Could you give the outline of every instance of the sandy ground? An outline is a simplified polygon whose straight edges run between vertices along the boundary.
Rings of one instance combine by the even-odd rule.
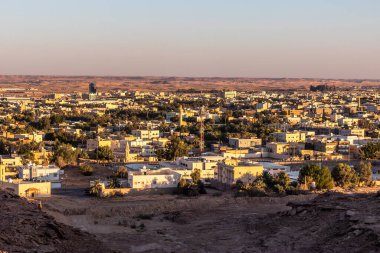
[[[52,197],[43,201],[44,209],[47,213],[53,216],[59,221],[95,235],[108,247],[115,251],[126,252],[246,252],[243,245],[247,245],[246,240],[246,225],[249,217],[271,214],[291,209],[286,204],[290,201],[303,201],[313,199],[315,195],[290,196],[281,198],[235,198],[228,194],[220,196],[209,195],[196,198],[185,198],[172,195],[156,195],[138,196],[107,199],[101,199],[79,196],[74,197],[62,195]]]

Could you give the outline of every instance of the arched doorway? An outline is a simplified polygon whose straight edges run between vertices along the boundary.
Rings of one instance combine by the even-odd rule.
[[[39,194],[39,189],[35,188],[30,188],[25,191],[25,195],[26,197],[30,197],[33,198],[38,196]]]

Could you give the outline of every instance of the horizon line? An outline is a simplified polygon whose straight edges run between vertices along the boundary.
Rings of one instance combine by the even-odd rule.
[[[0,74],[0,76],[13,76],[36,77],[96,77],[111,78],[115,77],[121,78],[119,77],[126,78],[137,78],[135,77],[144,78],[206,78],[213,79],[211,78],[226,79],[241,79],[245,78],[250,79],[299,79],[320,80],[344,80],[348,81],[350,80],[373,81],[380,81],[380,78],[343,78],[321,77],[260,77],[238,76],[187,76],[177,75],[179,76],[173,75],[109,75],[87,74],[82,74],[78,75],[74,74]]]

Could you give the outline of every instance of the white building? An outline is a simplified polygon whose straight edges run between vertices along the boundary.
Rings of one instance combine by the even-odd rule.
[[[51,182],[52,184],[52,188],[60,188],[61,186],[61,178],[64,173],[65,172],[55,165],[49,165],[45,166],[41,165],[30,164],[28,165],[19,167],[19,177],[20,179],[37,181],[44,181]]]
[[[133,171],[134,172],[128,172],[128,183],[131,188],[137,189],[160,188],[173,188],[177,187],[178,183],[181,178],[181,174],[169,169],[150,170],[146,169],[143,169],[137,172]]]
[[[201,179],[214,179],[216,170],[217,170],[217,163],[225,158],[221,156],[203,156],[201,157],[185,157],[177,158],[176,163],[176,165],[181,166],[176,170],[183,170],[185,171],[189,169],[190,173],[197,169],[199,170],[201,175]]]

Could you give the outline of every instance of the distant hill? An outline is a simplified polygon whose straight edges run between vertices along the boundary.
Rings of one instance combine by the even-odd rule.
[[[104,92],[114,89],[118,89],[134,91],[175,91],[180,89],[217,90],[221,90],[225,89],[230,90],[246,91],[259,90],[290,90],[294,89],[309,90],[311,86],[316,87],[323,85],[327,85],[332,87],[352,89],[367,86],[380,86],[380,80],[362,80],[352,79],[348,80],[340,79],[321,79],[299,78],[236,78],[206,77],[136,77],[128,77],[78,76],[31,76],[9,75],[0,75],[0,88],[18,88],[35,89],[43,93],[60,92],[87,92],[89,82],[96,82],[99,91]]]

